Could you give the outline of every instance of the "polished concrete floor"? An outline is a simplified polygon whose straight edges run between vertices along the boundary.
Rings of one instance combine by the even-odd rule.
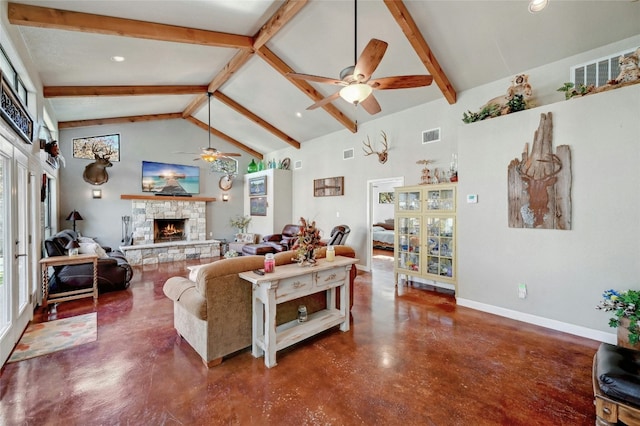
[[[277,353],[278,366],[267,370],[262,358],[254,359],[247,349],[225,360],[221,365],[208,370],[193,350],[177,336],[172,324],[172,304],[161,292],[166,277],[185,274],[186,262],[137,268],[130,290],[100,295],[96,309],[90,299],[58,304],[56,316],[37,310],[36,321],[98,311],[98,341],[68,350],[4,366],[0,378],[0,424],[5,425],[418,425],[593,425],[595,420],[592,400],[591,361],[599,343],[456,306],[453,296],[410,286],[394,287],[391,260],[378,251],[373,273],[360,273],[356,280],[351,332],[343,333],[336,328]]]

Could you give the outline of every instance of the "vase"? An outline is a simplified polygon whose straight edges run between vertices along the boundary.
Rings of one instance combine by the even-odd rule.
[[[249,164],[247,169],[248,173],[253,173],[257,171],[258,171],[258,166],[254,160],[255,159],[252,159],[250,164]]]
[[[622,347],[631,349],[640,350],[640,343],[634,345],[629,342],[629,328],[630,320],[627,318],[620,318],[620,324],[617,328],[617,345]]]

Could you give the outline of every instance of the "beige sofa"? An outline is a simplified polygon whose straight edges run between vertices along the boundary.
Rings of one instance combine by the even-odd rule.
[[[264,256],[242,256],[217,261],[203,266],[198,270],[194,281],[181,277],[173,277],[167,280],[163,288],[164,294],[174,302],[174,326],[179,334],[194,348],[208,367],[219,365],[223,357],[251,346],[252,334],[252,311],[251,284],[239,278],[238,273],[262,268],[264,264]],[[326,307],[325,294],[319,293],[278,305],[275,323],[279,324],[296,319],[298,306],[303,303],[310,314]],[[276,266],[291,263],[295,252],[289,251],[275,254]],[[335,246],[336,254],[354,258],[356,252],[349,246]],[[353,281],[358,273],[354,264],[351,271],[350,301],[353,305]],[[317,257],[324,259],[326,248],[322,247],[318,251]]]

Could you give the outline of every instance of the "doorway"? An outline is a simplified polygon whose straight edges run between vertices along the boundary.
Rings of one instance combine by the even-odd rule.
[[[393,226],[395,206],[394,193],[394,188],[399,187],[404,185],[404,177],[387,178],[370,180],[368,182],[368,229],[367,256],[367,268],[374,273],[374,266],[377,261],[376,259],[383,258],[383,262],[387,262],[393,258]],[[386,224],[385,228],[392,228],[376,234],[376,243],[374,248],[374,224]],[[377,255],[374,257],[374,250]],[[383,226],[375,227],[378,229]]]

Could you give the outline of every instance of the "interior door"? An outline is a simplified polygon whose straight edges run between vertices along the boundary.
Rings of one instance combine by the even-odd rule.
[[[15,342],[14,340],[12,327],[13,321],[11,274],[11,255],[9,209],[10,205],[11,171],[11,155],[12,147],[0,136],[0,364],[4,363],[13,347]]]

